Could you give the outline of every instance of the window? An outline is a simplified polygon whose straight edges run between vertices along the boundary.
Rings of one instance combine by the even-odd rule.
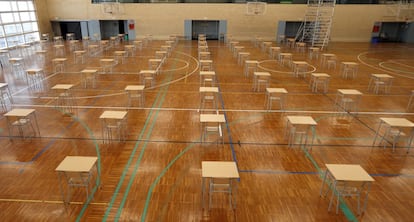
[[[34,0],[0,0],[0,49],[13,47],[17,45],[23,44],[30,43],[40,40],[36,15],[34,4]]]

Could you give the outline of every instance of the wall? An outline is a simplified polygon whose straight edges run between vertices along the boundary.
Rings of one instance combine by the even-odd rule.
[[[227,20],[227,31],[237,38],[242,39],[249,39],[255,35],[260,35],[265,39],[276,40],[276,32],[279,20],[299,20],[303,18],[307,6],[299,4],[268,4],[266,15],[258,16],[245,16],[246,4],[164,4],[160,3],[156,4],[122,4],[125,12],[121,15],[114,17],[102,13],[101,5],[97,4],[91,4],[91,0],[38,0],[38,2],[46,1],[48,13],[43,14],[39,16],[44,20],[48,19],[73,20],[112,19],[131,19],[135,20],[135,27],[137,38],[146,34],[153,34],[154,38],[165,38],[172,34],[184,35],[184,20],[189,19],[196,19]],[[369,42],[374,21],[379,21],[386,12],[386,6],[382,5],[336,5],[331,37],[332,41],[336,41]],[[48,27],[42,24],[40,28],[42,33],[48,31]]]

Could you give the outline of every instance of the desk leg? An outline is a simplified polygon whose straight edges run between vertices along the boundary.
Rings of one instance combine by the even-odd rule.
[[[379,136],[379,132],[382,124],[382,121],[381,121],[377,129],[374,139],[372,146],[374,146],[377,138]]]
[[[205,177],[203,177],[202,180],[202,192],[201,205],[203,210],[205,207],[204,203],[205,201],[205,197],[204,199],[205,195]]]
[[[332,196],[331,194],[330,202],[328,207],[328,211],[330,211],[330,209],[331,209],[334,196],[335,196],[336,188],[337,181],[335,179],[332,189]]]
[[[312,137],[310,145],[310,150],[312,150],[313,145],[315,137],[316,137],[315,127],[313,126],[310,128],[312,133]],[[307,142],[306,140],[305,147],[307,143]],[[306,139],[307,141],[307,136]]]
[[[368,182],[368,184],[366,196],[364,201],[364,205],[362,211],[360,212],[357,213],[359,214],[363,214],[361,213],[365,212],[367,205],[368,200],[368,196],[371,186],[371,182]]]
[[[328,172],[328,169],[326,169],[323,179],[320,191],[320,196],[322,196],[323,190],[326,180]],[[328,188],[329,190],[329,187]]]
[[[9,117],[6,116],[7,122],[8,131],[9,135],[9,139],[12,140],[14,139],[12,139],[13,137],[11,127],[12,122],[11,124],[10,121]]]

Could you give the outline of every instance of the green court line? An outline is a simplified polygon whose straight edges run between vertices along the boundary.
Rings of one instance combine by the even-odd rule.
[[[130,177],[130,179],[126,189],[122,200],[119,208],[115,217],[115,221],[118,221],[121,213],[122,213],[123,208],[128,197],[128,195],[132,185],[133,185],[134,179],[138,171],[138,168],[142,159],[145,150],[148,144],[148,138],[150,137],[156,122],[157,117],[159,112],[159,110],[157,110],[154,115],[154,118],[150,127],[147,134],[147,139],[144,144],[142,148],[142,151],[136,163],[132,174]],[[165,98],[167,92],[164,92],[161,97],[161,101],[159,102],[159,106],[161,106]]]
[[[76,219],[77,222],[79,222],[90,203],[93,199],[93,197],[95,193],[98,189],[100,184],[101,168],[101,158],[99,148],[99,146],[95,137],[92,131],[83,120],[82,122],[78,117],[71,114],[70,115],[74,121],[79,123],[85,129],[92,139],[93,143],[94,144],[97,156],[97,172],[98,174],[96,178],[95,185],[92,190],[82,208]],[[68,114],[62,111],[58,109],[58,110],[64,114]]]
[[[162,178],[172,165],[188,151],[193,148],[193,146],[197,143],[193,143],[189,145],[182,151],[171,160],[168,164],[157,177],[151,185],[147,194],[147,196],[145,204],[141,218],[141,221],[143,222],[145,221],[149,205],[150,200],[153,192],[153,190],[158,183],[161,178]]]
[[[113,206],[113,205],[125,178],[128,170],[131,164],[139,145],[150,121],[152,117],[154,111],[151,109],[149,114],[144,124],[143,129],[142,129],[132,152],[131,153],[127,163],[124,169],[114,193],[108,206],[102,221],[106,221]],[[157,96],[153,104],[153,108],[158,101],[161,93],[162,92],[158,92]],[[140,151],[140,156],[144,154],[141,154],[146,150],[144,149]]]
[[[115,221],[118,221],[121,214],[126,201],[134,179],[138,171],[138,168],[142,159],[143,155],[148,143],[148,139],[150,136],[152,132],[155,125],[158,114],[160,110],[156,110],[153,120],[147,134],[147,139],[144,144],[141,151],[138,159],[134,167],[134,169],[124,193],[122,200],[115,217]],[[158,103],[158,108],[162,105],[169,88],[169,84],[168,84],[163,87],[166,90],[160,90],[158,96],[157,94],[157,99],[154,103],[154,105]],[[170,77],[164,81],[167,82],[171,81],[173,75],[171,74],[167,76]],[[108,214],[106,214],[104,219],[106,220],[108,216],[109,212],[108,210]],[[160,99],[159,103],[158,101],[159,97]],[[122,183],[124,179],[123,177],[122,181]],[[174,66],[176,65],[174,62]],[[151,109],[151,113],[152,115],[152,111]],[[116,195],[114,196],[117,196],[117,192]],[[129,164],[128,167],[129,169]]]

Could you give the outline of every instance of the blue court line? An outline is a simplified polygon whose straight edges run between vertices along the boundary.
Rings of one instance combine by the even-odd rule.
[[[57,140],[58,139],[54,139],[50,141],[49,142],[49,143],[33,156],[29,161],[23,162],[0,161],[0,165],[5,165],[9,164],[20,165],[32,164],[35,161],[54,144]],[[64,128],[57,134],[60,135],[61,135],[75,123],[75,121],[72,121]]]
[[[298,172],[292,171],[283,171],[265,170],[239,170],[240,173],[250,173],[267,174],[291,174],[308,175],[319,175],[319,172],[303,171],[296,171]]]
[[[238,167],[238,163],[236,155],[235,150],[233,143],[232,137],[228,121],[227,120],[227,115],[226,111],[223,112],[224,115],[227,132],[228,133],[229,143],[231,149],[233,160],[236,164],[237,168]],[[217,82],[217,86],[219,90],[219,96],[220,100],[223,110],[225,110],[224,100],[223,99],[221,92],[220,83],[219,85],[218,77],[216,77]],[[240,182],[240,179],[239,180]]]

